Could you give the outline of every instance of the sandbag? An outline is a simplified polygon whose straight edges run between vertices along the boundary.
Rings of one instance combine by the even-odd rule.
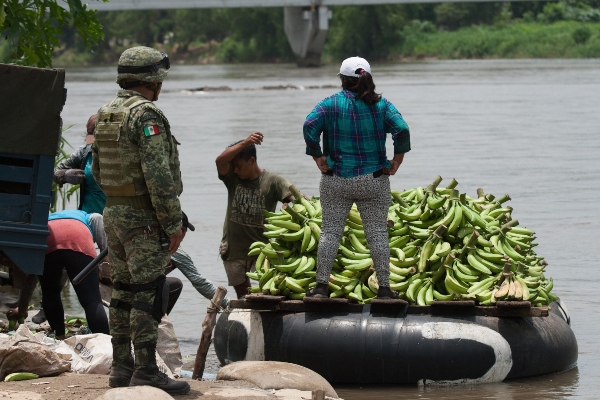
[[[180,371],[183,364],[180,348],[174,328],[167,315],[164,315],[158,327],[158,338],[156,350],[160,357],[173,374],[180,377]]]
[[[72,366],[73,371],[79,374],[109,374],[112,366],[112,349],[111,336],[106,334],[96,333],[98,334],[76,335],[58,343],[53,349],[57,353],[64,357],[66,354]],[[156,355],[156,360],[159,370],[163,372],[173,379],[173,373],[168,364],[164,362],[157,348]]]
[[[271,361],[240,361],[232,363],[221,368],[217,375],[217,380],[243,380],[254,384],[262,389],[295,389],[303,391],[323,390],[328,397],[338,398],[337,394],[332,386],[319,374],[309,369],[299,365],[291,363]]]
[[[112,361],[112,351],[111,336],[100,333],[94,333],[96,334],[76,335],[66,339],[58,344],[58,346],[54,349],[57,353],[70,354],[70,362],[73,370],[79,374],[106,374],[110,373]]]
[[[25,325],[21,325],[17,330],[13,336],[0,340],[0,380],[3,380],[8,374],[16,372],[27,372],[34,373],[41,377],[51,376],[55,376],[71,370],[71,363],[61,358],[58,354],[39,342],[33,335]]]
[[[133,399],[156,400],[174,400],[174,398],[162,390],[148,386],[136,386],[134,387],[127,387],[110,389],[102,395],[95,399],[98,400],[129,400]]]

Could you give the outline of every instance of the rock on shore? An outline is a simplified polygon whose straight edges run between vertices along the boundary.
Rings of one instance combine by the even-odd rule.
[[[32,380],[0,383],[0,398],[26,400],[39,400],[49,398],[56,400],[129,400],[133,399],[156,400],[163,399],[190,400],[194,399],[203,400],[239,399],[252,400],[312,400],[312,390],[324,390],[328,400],[338,399],[334,389],[319,375],[303,367],[293,364],[274,362],[238,362],[222,368],[225,381],[218,377],[216,381],[201,381],[186,379],[192,388],[188,394],[172,397],[156,388],[142,387],[111,389],[108,385],[108,375],[66,373],[57,377],[46,377]],[[262,373],[262,378],[253,375],[252,370]],[[245,376],[253,381],[243,379],[238,376]]]

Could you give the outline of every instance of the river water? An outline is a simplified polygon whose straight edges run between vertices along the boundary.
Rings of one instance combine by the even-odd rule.
[[[598,258],[600,218],[600,60],[487,60],[483,61],[445,61],[372,65],[376,88],[398,108],[410,126],[412,147],[397,175],[391,178],[392,188],[401,189],[428,185],[439,173],[444,179],[441,186],[457,178],[459,191],[474,195],[478,186],[495,195],[510,194],[514,217],[537,232],[538,253],[546,257],[548,275],[555,279],[555,293],[563,299],[571,312],[572,327],[579,343],[578,368],[561,374],[506,382],[499,384],[442,388],[337,386],[338,394],[345,399],[443,399],[488,398],[498,399],[579,398],[600,398],[600,331]],[[302,122],[315,103],[337,90],[326,86],[338,85],[337,66],[301,70],[292,65],[252,65],[172,66],[157,105],[165,112],[179,141],[184,187],[181,205],[197,228],[184,239],[183,248],[191,255],[201,273],[217,285],[227,286],[226,276],[217,253],[226,205],[226,190],[217,177],[214,159],[226,146],[258,130],[265,134],[263,145],[258,148],[258,165],[283,175],[308,195],[318,194],[319,173],[311,158],[303,154]],[[87,118],[113,97],[117,89],[113,67],[86,69],[67,69],[68,98],[62,114],[65,126],[76,124],[64,133],[74,147],[82,143]],[[184,290],[171,315],[184,356],[195,354],[208,301],[201,297],[177,270],[173,273],[184,281]],[[227,86],[233,90],[190,92],[185,89]],[[265,90],[265,86],[296,85],[305,90]],[[73,290],[69,300],[71,312],[78,312]]]

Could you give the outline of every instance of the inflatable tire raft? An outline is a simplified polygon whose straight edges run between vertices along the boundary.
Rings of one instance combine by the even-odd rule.
[[[242,360],[255,360],[280,361],[298,364],[316,372],[332,383],[399,384],[438,384],[500,382],[506,379],[521,378],[565,371],[576,366],[578,348],[566,308],[559,302],[554,302],[547,317],[496,317],[469,315],[440,316],[417,314],[392,315],[371,313],[369,306],[363,306],[363,312],[302,312],[235,310],[220,316],[215,329],[214,343],[217,356],[223,365]]]

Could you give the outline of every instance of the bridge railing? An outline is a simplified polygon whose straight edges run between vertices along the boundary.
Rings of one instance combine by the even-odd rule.
[[[242,8],[265,7],[305,7],[328,6],[359,5],[405,4],[414,3],[466,2],[496,2],[499,0],[167,0],[111,0],[107,3],[87,0],[83,3],[87,3],[90,8],[102,11],[154,9],[216,8]],[[528,0],[516,0],[519,1],[530,1]]]

